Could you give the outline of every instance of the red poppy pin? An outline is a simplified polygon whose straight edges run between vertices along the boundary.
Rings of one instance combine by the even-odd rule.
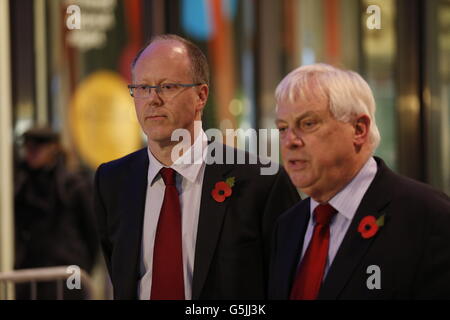
[[[233,177],[229,177],[224,181],[220,181],[216,183],[214,188],[211,193],[212,196],[214,200],[218,202],[222,202],[228,197],[232,194],[232,186],[233,188],[235,182],[235,178]]]
[[[376,220],[374,216],[367,216],[362,219],[359,225],[358,230],[363,238],[366,239],[373,237],[384,224],[384,214],[377,219]]]

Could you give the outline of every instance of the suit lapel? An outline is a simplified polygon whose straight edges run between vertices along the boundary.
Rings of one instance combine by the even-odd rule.
[[[303,247],[304,239],[310,217],[310,198],[307,198],[299,203],[299,205],[293,213],[294,219],[289,221],[289,224],[285,225],[283,229],[277,231],[283,233],[286,241],[281,246],[280,251],[283,252],[282,257],[283,263],[280,265],[285,269],[280,272],[284,277],[280,282],[282,289],[281,296],[285,299],[289,299],[291,289],[294,284]]]
[[[194,268],[192,295],[192,299],[199,299],[202,290],[208,274],[209,269],[217,244],[221,231],[223,221],[230,198],[225,199],[222,203],[217,202],[212,198],[211,193],[216,183],[225,180],[233,167],[223,164],[206,165],[204,175],[198,226],[196,244]]]
[[[368,239],[364,239],[358,231],[358,227],[362,219],[367,216],[374,216],[377,220],[381,215],[385,214],[385,222],[389,218],[385,211],[390,201],[389,193],[383,187],[383,179],[387,169],[381,159],[375,158],[378,163],[378,171],[373,181],[361,202],[346,234],[340,247],[330,268],[324,283],[320,290],[318,299],[337,299],[350,279],[355,269],[373,242],[377,237],[378,233]],[[382,227],[379,231],[381,233]]]
[[[119,241],[117,241],[117,257],[115,273],[123,280],[118,290],[123,299],[135,299],[137,295],[137,282],[139,278],[139,265],[141,249],[141,243],[147,186],[148,158],[146,149],[145,148],[131,165],[127,180],[123,188],[124,192],[121,204],[120,212],[121,216],[121,227],[119,233]]]

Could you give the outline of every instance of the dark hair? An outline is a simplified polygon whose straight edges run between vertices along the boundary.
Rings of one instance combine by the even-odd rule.
[[[179,36],[172,34],[164,34],[162,35],[157,35],[151,38],[149,42],[142,48],[138,52],[132,62],[131,66],[132,70],[133,70],[138,60],[145,49],[153,43],[159,41],[166,41],[164,40],[176,41],[184,45],[187,51],[191,64],[191,70],[194,83],[204,83],[209,85],[209,68],[206,56],[204,54],[197,45],[190,41]]]
[[[27,130],[22,136],[23,142],[26,143],[44,144],[53,143],[59,143],[60,137],[58,133],[49,127],[45,126],[41,127],[34,127]]]

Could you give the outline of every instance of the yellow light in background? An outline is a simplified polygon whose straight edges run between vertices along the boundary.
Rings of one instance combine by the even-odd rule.
[[[237,99],[233,99],[230,103],[229,105],[229,109],[230,113],[234,116],[240,116],[243,111],[243,104],[241,100]]]
[[[68,122],[70,123],[72,136],[81,158],[93,169],[98,167],[101,163],[121,157],[140,148],[142,144],[139,124],[136,119],[133,101],[128,92],[127,85],[121,76],[113,72],[107,71],[98,71],[86,78],[78,87],[72,99]]]

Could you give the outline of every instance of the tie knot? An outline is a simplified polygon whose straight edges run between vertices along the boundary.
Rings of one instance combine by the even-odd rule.
[[[328,226],[333,216],[337,211],[329,204],[320,204],[315,208],[314,213],[316,221],[316,223],[321,225]]]
[[[165,168],[161,168],[160,173],[164,182],[166,186],[169,185],[175,185],[175,170],[171,168],[167,168],[163,167]]]

